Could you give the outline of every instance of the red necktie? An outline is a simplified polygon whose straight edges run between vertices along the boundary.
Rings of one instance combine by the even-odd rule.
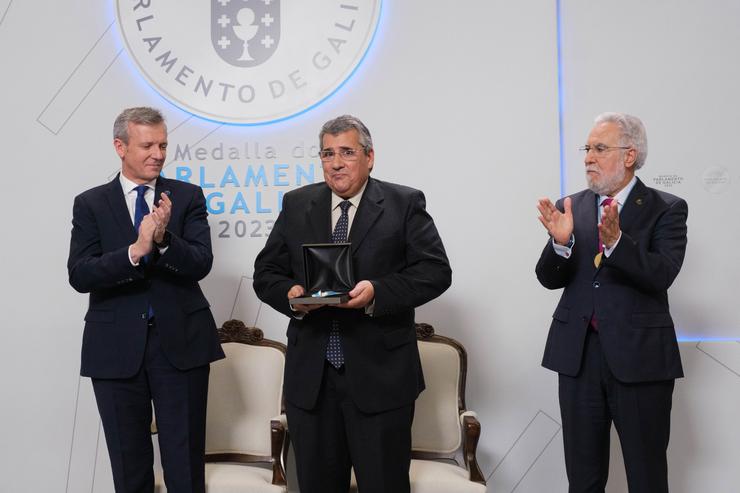
[[[613,203],[614,199],[610,197],[606,197],[601,203],[601,207],[608,206],[606,205],[610,205]],[[604,251],[604,247],[600,232],[599,231],[598,237],[599,235],[598,242],[598,249],[599,253]]]

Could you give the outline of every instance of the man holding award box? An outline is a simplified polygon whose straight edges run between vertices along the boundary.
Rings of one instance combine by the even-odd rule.
[[[345,115],[325,123],[319,135],[324,182],[309,185],[285,194],[281,212],[264,248],[255,261],[254,287],[259,298],[290,318],[284,388],[288,421],[295,452],[300,490],[305,493],[348,492],[352,467],[361,492],[408,492],[414,402],[424,386],[414,326],[414,308],[440,296],[451,284],[451,268],[434,222],[426,211],[423,192],[368,177],[374,165],[374,152],[369,131],[359,119]]]

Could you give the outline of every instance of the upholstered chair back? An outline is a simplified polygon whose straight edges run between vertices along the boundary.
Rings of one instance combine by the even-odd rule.
[[[210,372],[206,429],[205,479],[207,493],[231,493],[240,492],[263,493],[288,493],[285,471],[285,461],[287,453],[287,422],[283,409],[282,395],[283,375],[286,348],[284,344],[264,338],[261,329],[247,326],[240,320],[228,320],[218,331],[226,358],[212,363]],[[162,471],[159,467],[155,472],[155,493],[167,493]]]
[[[227,357],[212,364],[209,387],[207,419],[206,454],[238,453],[259,456],[269,456],[271,452],[270,420],[281,414],[283,373],[285,359],[283,351],[275,347],[252,345],[236,342],[226,342],[221,345]]]
[[[435,334],[432,326],[425,323],[416,323],[417,340],[426,387],[416,401],[412,431],[412,458],[409,470],[411,493],[486,493],[486,481],[477,463],[476,452],[481,428],[475,412],[466,409],[465,398],[465,389],[467,370],[467,354],[463,346],[456,340]],[[350,492],[357,493],[356,479],[353,473]]]
[[[419,340],[418,345],[427,387],[417,399],[412,430],[412,446],[415,451],[448,454],[453,454],[460,448],[462,438],[460,424],[460,381],[462,377],[459,352],[454,346],[435,340],[429,341]]]

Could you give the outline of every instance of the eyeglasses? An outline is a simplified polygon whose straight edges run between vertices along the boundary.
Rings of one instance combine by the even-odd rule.
[[[327,149],[319,151],[319,156],[322,161],[326,162],[330,162],[334,160],[334,156],[338,154],[341,160],[348,162],[357,160],[359,155],[360,150],[351,148],[347,148],[343,147],[338,150],[338,152],[333,149]]]
[[[601,155],[610,150],[615,149],[631,149],[631,146],[608,146],[604,144],[600,144],[590,145],[585,145],[579,148],[579,150],[587,153],[593,150],[596,155]]]

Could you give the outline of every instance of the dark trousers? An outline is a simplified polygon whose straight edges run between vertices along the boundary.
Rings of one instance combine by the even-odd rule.
[[[152,493],[154,488],[152,439],[151,435],[152,401],[155,409],[160,452],[166,485],[169,493],[201,493],[205,491],[204,467],[205,426],[209,365],[183,371],[172,366],[162,351],[155,324],[150,324],[144,360],[137,374],[127,379],[92,379],[96,399],[103,426],[112,467],[116,493]]]
[[[409,469],[411,457],[411,428],[414,410],[414,403],[399,408],[379,413],[367,414],[359,410],[348,395],[344,366],[339,371],[327,363],[317,404],[313,410],[304,410],[286,402],[286,412],[295,454],[300,493],[347,493],[350,483],[350,470],[354,467],[359,493],[406,493],[410,492]]]
[[[598,334],[590,329],[586,340],[581,371],[575,378],[559,374],[559,395],[563,427],[566,466],[570,493],[604,493],[609,469],[610,431],[613,421],[620,440],[630,493],[668,493],[666,453],[670,435],[670,417],[674,380],[637,383],[622,383],[615,379],[608,366],[602,351]]]

